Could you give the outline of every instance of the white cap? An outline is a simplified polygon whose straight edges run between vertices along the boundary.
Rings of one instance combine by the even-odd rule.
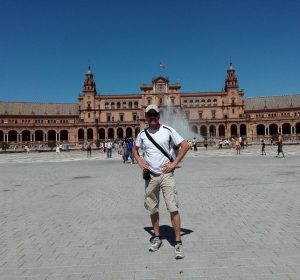
[[[156,111],[158,113],[159,113],[159,109],[156,105],[152,104],[150,106],[149,104],[145,110],[145,113],[150,112],[148,111],[153,110]]]

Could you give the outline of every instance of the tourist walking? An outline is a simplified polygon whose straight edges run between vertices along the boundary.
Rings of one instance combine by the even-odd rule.
[[[283,158],[285,157],[283,150],[283,140],[281,135],[279,135],[277,145],[277,153],[276,157],[280,157],[279,156],[281,153]]]
[[[235,145],[236,153],[239,154],[240,154],[241,146],[240,145],[240,141],[238,137],[236,137],[235,141]]]
[[[192,141],[192,145],[194,149],[194,151],[197,151],[197,144],[196,137],[194,137]]]
[[[264,155],[266,155],[265,146],[265,142],[263,139],[261,142],[262,147],[261,145],[261,153],[262,157]]]
[[[123,149],[122,153],[123,163],[126,163],[128,159],[128,150],[127,141],[128,140],[124,139],[122,145]]]
[[[92,148],[91,147],[92,143],[89,141],[88,141],[86,146],[87,156],[87,157],[91,157],[91,152]]]
[[[112,156],[112,152],[113,144],[111,140],[107,140],[106,144],[107,158],[111,158]]]
[[[206,138],[204,140],[204,146],[207,151],[208,143],[208,142]]]
[[[181,222],[179,212],[179,206],[174,177],[174,170],[190,148],[190,145],[172,128],[159,123],[160,116],[158,107],[155,105],[149,105],[145,111],[146,120],[149,126],[140,132],[137,137],[133,150],[134,157],[143,172],[145,181],[145,195],[144,206],[149,211],[154,234],[154,236],[151,240],[149,251],[153,252],[158,250],[164,244],[160,238],[159,219],[159,194],[161,189],[169,213],[175,236],[175,258],[180,259],[184,257],[183,247],[180,233],[181,231]],[[178,155],[174,160],[171,155],[173,145],[177,145],[181,148]],[[145,153],[145,157],[141,158],[138,150],[142,147]]]
[[[131,160],[131,164],[134,164],[133,149],[134,142],[132,138],[130,137],[127,144],[128,156],[129,156]]]

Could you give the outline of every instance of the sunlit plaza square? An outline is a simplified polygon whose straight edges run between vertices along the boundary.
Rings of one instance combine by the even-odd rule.
[[[181,166],[175,172],[182,222],[182,236],[186,257],[182,260],[174,260],[172,231],[165,205],[161,203],[161,233],[164,245],[158,252],[150,253],[148,247],[151,231],[148,214],[143,205],[144,185],[138,165],[123,164],[121,157],[114,152],[112,159],[107,159],[105,154],[93,149],[91,159],[83,151],[36,153],[0,153],[0,280],[39,279],[55,280],[66,279],[233,279],[299,279],[300,275],[300,187],[300,157],[299,146],[284,146],[286,158],[276,158],[276,146],[267,146],[267,156],[260,156],[260,146],[253,146],[241,151],[241,155],[236,155],[234,149],[200,148],[196,151],[189,151]]]

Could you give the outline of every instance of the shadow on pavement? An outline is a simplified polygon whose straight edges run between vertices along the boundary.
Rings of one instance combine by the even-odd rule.
[[[175,241],[173,228],[168,225],[161,225],[160,228],[160,235],[161,239],[165,239],[169,242],[171,246],[173,246],[175,245]],[[186,234],[190,234],[194,231],[193,230],[182,228],[181,229],[181,236],[188,235]],[[151,236],[150,241],[154,238],[154,234],[152,230],[152,227],[144,227],[144,230],[148,232]]]

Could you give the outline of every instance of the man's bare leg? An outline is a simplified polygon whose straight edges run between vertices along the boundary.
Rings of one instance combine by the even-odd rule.
[[[174,231],[175,237],[175,241],[181,241],[181,221],[180,216],[178,211],[175,211],[170,213],[171,221]]]
[[[159,213],[157,212],[155,213],[151,215],[150,214],[153,229],[155,237],[156,236],[160,236],[159,223]]]

